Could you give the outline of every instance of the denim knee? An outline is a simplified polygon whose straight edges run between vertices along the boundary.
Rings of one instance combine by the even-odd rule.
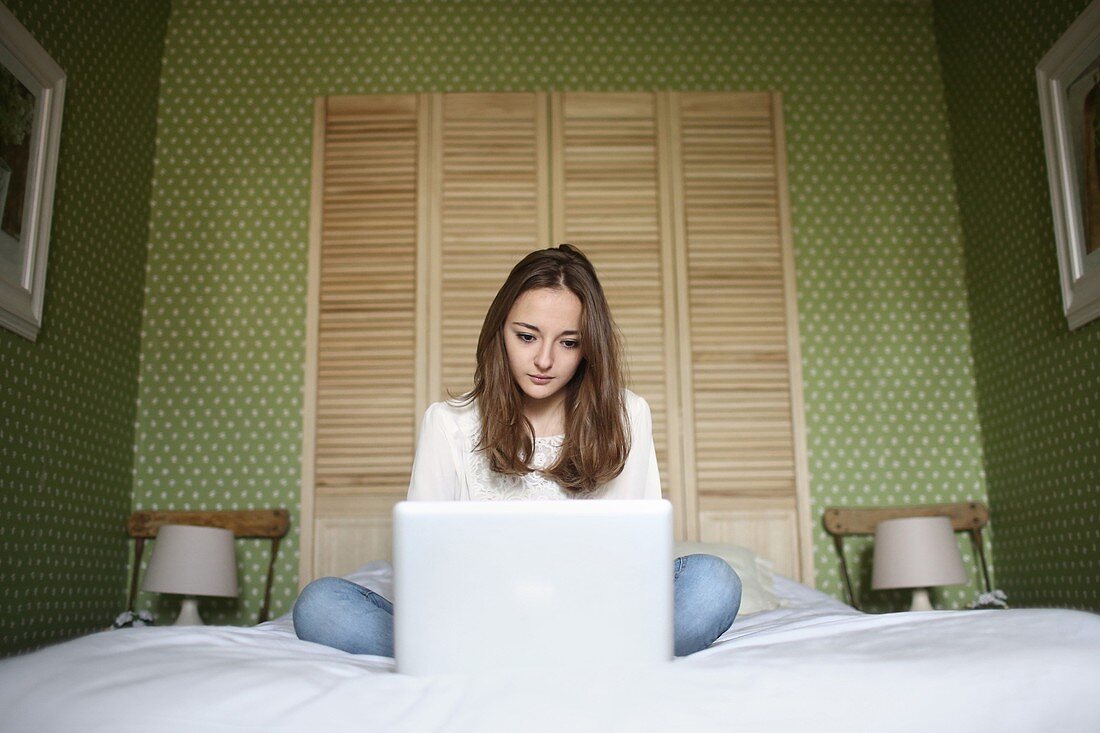
[[[312,629],[318,621],[330,617],[339,604],[339,599],[345,592],[343,579],[332,577],[323,577],[311,581],[300,593],[293,606],[292,613],[295,630],[299,637],[308,640]]]
[[[724,560],[712,555],[696,554],[678,559],[674,584],[675,624],[675,655],[684,656],[708,647],[732,625],[740,606],[742,586],[740,578]]]
[[[296,602],[292,612],[295,631],[299,639],[321,644],[355,654],[368,654],[393,657],[393,627],[392,604],[372,591],[342,578],[326,577],[315,580],[305,587]]]

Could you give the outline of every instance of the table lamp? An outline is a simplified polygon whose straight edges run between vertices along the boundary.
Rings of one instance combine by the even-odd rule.
[[[925,517],[909,517],[880,521],[875,528],[872,587],[878,589],[913,588],[911,611],[933,610],[928,593],[928,587],[965,583],[968,579],[957,544],[951,521],[946,515]]]
[[[203,621],[199,615],[196,596],[236,597],[238,593],[233,531],[227,529],[187,525],[167,525],[160,526],[142,586],[143,591],[178,594],[185,596],[175,625],[202,625]]]

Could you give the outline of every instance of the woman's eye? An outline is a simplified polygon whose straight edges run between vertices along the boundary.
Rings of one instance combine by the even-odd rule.
[[[579,342],[575,340],[566,340],[561,342],[564,347],[568,349],[574,349],[579,346]]]
[[[520,340],[525,343],[529,343],[534,342],[535,338],[532,334],[524,333],[518,333],[517,335]]]

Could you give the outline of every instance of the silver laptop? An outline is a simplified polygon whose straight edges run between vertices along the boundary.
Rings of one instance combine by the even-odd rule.
[[[672,506],[668,501],[596,501],[416,502],[400,502],[394,509],[394,557],[395,656],[397,672],[415,675],[470,673],[516,669],[634,668],[664,664],[673,658]]]

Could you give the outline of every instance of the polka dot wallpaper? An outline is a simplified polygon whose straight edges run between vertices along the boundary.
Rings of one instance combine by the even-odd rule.
[[[976,382],[988,473],[988,492],[998,531],[994,551],[1000,584],[1016,604],[1100,609],[1100,321],[1069,332],[1062,310],[1051,208],[1034,66],[1088,4],[1087,0],[991,1],[936,4],[935,26],[941,49],[965,246]]]
[[[842,594],[835,553],[818,520],[824,507],[986,499],[972,369],[962,254],[943,94],[930,4],[886,0],[622,2],[434,2],[234,0],[176,0],[168,26],[159,109],[136,436],[134,506],[165,509],[289,507],[296,521],[276,569],[273,612],[287,612],[295,599],[312,99],[315,95],[423,91],[529,90],[776,89],[784,92],[803,347],[818,585],[828,593]],[[241,601],[203,606],[211,621],[248,622],[259,608],[267,548],[240,544]],[[946,606],[966,605],[977,591],[975,583],[943,593]],[[899,607],[904,598],[865,591],[864,601],[873,608]],[[867,543],[852,542],[849,557],[866,571]],[[141,603],[174,612],[148,596]]]
[[[131,0],[94,4],[47,0],[4,0],[5,4],[68,74],[49,254],[43,327],[35,344],[0,328],[0,590],[0,656],[107,626],[125,605],[127,543],[124,526],[131,507],[133,436],[158,87],[168,3]]]

